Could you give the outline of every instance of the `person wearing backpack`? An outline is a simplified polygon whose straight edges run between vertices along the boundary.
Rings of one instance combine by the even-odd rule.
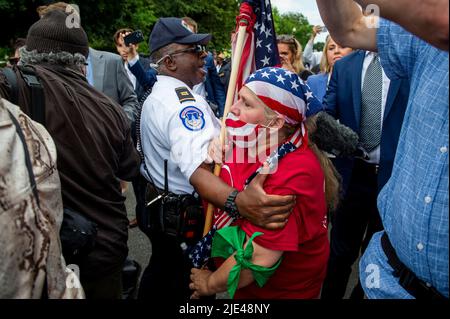
[[[4,99],[0,99],[0,177],[0,299],[48,298],[55,299],[80,299],[85,297],[76,274],[67,267],[63,257],[59,237],[59,229],[61,225],[63,211],[60,182],[56,165],[56,150],[54,142],[46,130],[27,116],[16,106]]]
[[[54,139],[58,155],[58,164],[64,208],[77,213],[97,226],[97,235],[91,252],[77,256],[76,264],[80,269],[80,279],[87,298],[121,298],[122,288],[121,276],[124,261],[127,255],[128,222],[125,205],[120,186],[120,180],[130,181],[138,173],[139,157],[131,139],[130,124],[123,110],[120,106],[88,84],[85,76],[86,70],[86,60],[89,50],[87,35],[82,27],[67,28],[65,23],[68,15],[58,10],[54,10],[47,13],[29,29],[25,47],[21,49],[21,65],[13,69],[17,82],[17,91],[12,90],[12,83],[6,79],[5,72],[0,72],[0,96],[10,100],[17,98],[17,103],[24,112],[43,124]]]

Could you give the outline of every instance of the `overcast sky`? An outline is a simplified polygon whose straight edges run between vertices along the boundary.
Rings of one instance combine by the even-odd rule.
[[[320,14],[317,7],[316,0],[271,0],[272,7],[277,7],[281,13],[293,12],[298,13],[302,13],[308,20],[310,24],[317,25],[324,25],[321,19]],[[324,42],[326,34],[321,34],[316,38],[316,42],[320,41]]]

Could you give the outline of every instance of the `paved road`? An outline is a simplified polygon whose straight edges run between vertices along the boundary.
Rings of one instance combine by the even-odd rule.
[[[146,235],[144,235],[137,227],[129,230],[129,240],[128,238],[129,256],[130,258],[135,260],[141,265],[142,269],[145,269],[151,255],[151,243]],[[131,184],[129,184],[128,189],[126,193],[127,200],[126,201],[126,206],[128,214],[128,217],[131,221],[135,216],[134,212],[135,206],[135,199]],[[354,287],[358,280],[358,260],[353,266],[353,270],[349,282],[349,287]],[[217,297],[221,299],[226,299],[228,298],[227,294],[223,294]],[[345,299],[347,299],[351,292],[351,289],[347,289]]]

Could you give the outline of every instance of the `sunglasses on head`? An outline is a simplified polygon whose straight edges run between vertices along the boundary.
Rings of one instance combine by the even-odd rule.
[[[277,37],[277,41],[278,43],[293,44],[297,50],[297,41],[296,41],[294,36],[292,35],[280,35],[278,36]]]

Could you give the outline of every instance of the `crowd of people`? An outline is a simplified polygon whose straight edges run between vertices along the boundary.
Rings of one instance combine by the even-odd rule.
[[[390,5],[378,0],[316,0],[329,34],[322,52],[313,52],[314,39],[324,28],[316,25],[304,50],[294,35],[277,36],[280,65],[258,69],[246,79],[228,113],[225,106],[232,68],[224,53],[211,52],[206,48],[213,35],[198,32],[199,26],[189,17],[160,17],[149,34],[149,56],[138,53],[140,40],[129,42],[130,36],[140,37],[132,27],[118,29],[112,37],[118,54],[92,49],[83,27],[67,28],[67,14],[81,15],[74,7],[63,2],[37,8],[40,19],[29,28],[26,38],[17,40],[9,66],[0,71],[0,158],[0,298],[64,298],[119,299],[124,296],[124,267],[129,264],[127,241],[129,228],[137,226],[152,242],[151,257],[141,277],[137,298],[150,301],[208,299],[223,291],[237,299],[342,299],[349,288],[352,298],[448,299],[448,11],[420,1],[400,0]],[[126,186],[131,182],[136,201],[136,220],[128,220],[125,205]],[[347,287],[352,266],[361,254],[358,285]],[[214,205],[211,229],[204,229],[208,202]],[[380,6],[381,18],[363,10],[369,3]],[[221,119],[226,128],[226,140],[221,139]],[[214,165],[221,165],[220,174],[214,174]],[[439,1],[448,10],[448,0]],[[424,32],[432,26],[438,32]]]

